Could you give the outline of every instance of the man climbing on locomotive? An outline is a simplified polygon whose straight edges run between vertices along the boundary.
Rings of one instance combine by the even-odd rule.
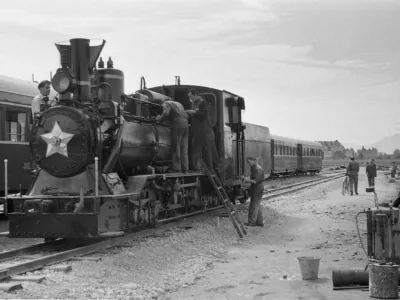
[[[211,173],[214,173],[212,156],[210,144],[210,138],[205,138],[211,135],[205,133],[209,132],[208,119],[208,107],[206,102],[198,93],[195,89],[190,89],[188,92],[188,96],[192,104],[192,110],[187,110],[187,112],[191,117],[191,147],[192,151],[191,160],[192,167],[194,171],[200,171],[202,166],[202,159],[204,160],[205,164]]]
[[[48,98],[49,95],[51,90],[50,85],[50,81],[46,80],[39,82],[38,88],[40,92],[38,95],[33,98],[32,103],[32,115],[33,119],[35,118],[35,114],[42,112],[44,109],[48,104],[49,99]]]
[[[264,225],[263,218],[262,209],[260,205],[264,189],[264,182],[265,176],[263,168],[257,164],[255,157],[247,157],[247,161],[250,167],[250,179],[242,178],[245,182],[251,183],[250,192],[250,197],[251,197],[248,214],[248,221],[245,225],[254,227],[259,226],[263,227]]]
[[[182,172],[187,173],[188,171],[188,138],[189,134],[188,121],[188,115],[185,110],[181,103],[171,100],[167,100],[162,103],[163,110],[162,114],[157,116],[156,119],[157,121],[161,121],[168,117],[172,124],[171,132],[172,150],[172,169],[168,172],[178,173]]]

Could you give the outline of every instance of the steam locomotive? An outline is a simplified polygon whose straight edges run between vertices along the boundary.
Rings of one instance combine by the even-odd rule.
[[[24,196],[6,194],[5,201],[9,218],[9,236],[16,238],[77,238],[117,236],[147,224],[153,224],[217,208],[220,204],[208,178],[204,173],[168,173],[171,163],[171,137],[169,122],[157,122],[154,117],[162,112],[162,100],[173,99],[181,103],[187,110],[192,106],[187,96],[189,89],[195,88],[208,103],[211,122],[215,133],[216,144],[220,157],[220,170],[219,177],[230,197],[246,199],[246,189],[242,183],[241,176],[250,172],[244,158],[249,155],[256,157],[270,175],[274,175],[274,156],[286,156],[289,152],[275,153],[268,127],[242,123],[242,112],[245,108],[245,102],[243,98],[230,92],[207,87],[177,84],[147,88],[143,80],[140,90],[126,96],[124,89],[124,75],[122,71],[114,68],[111,58],[107,61],[107,69],[100,55],[105,43],[104,39],[100,45],[91,45],[89,39],[72,39],[67,43],[57,43],[61,64],[52,80],[52,86],[60,94],[58,104],[52,107],[44,107],[43,112],[35,118],[31,133],[30,148],[33,160],[39,167],[32,184]],[[296,172],[318,172],[321,168],[322,157],[315,156],[317,163],[299,167]],[[302,145],[298,144],[295,151],[302,154]],[[282,168],[279,172],[284,173],[289,170]],[[319,146],[310,144],[316,151]],[[94,67],[98,60],[98,68]]]

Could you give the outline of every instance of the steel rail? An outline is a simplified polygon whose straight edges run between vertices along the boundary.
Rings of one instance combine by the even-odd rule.
[[[262,200],[267,200],[281,196],[295,192],[299,191],[303,189],[317,185],[323,183],[331,181],[342,178],[345,175],[341,174],[337,176],[333,176],[329,178],[325,178],[318,180],[314,181],[313,183],[305,184],[302,185],[293,189],[291,189],[284,191],[268,195],[262,197]]]
[[[94,243],[58,253],[35,259],[8,267],[0,270],[0,280],[4,280],[12,276],[36,270],[52,264],[60,263],[68,260],[72,258],[87,255],[101,250],[113,247],[133,238],[140,238],[147,237],[156,233],[160,232],[189,223],[208,216],[210,214],[203,214],[205,213],[209,213],[223,208],[223,205],[205,210],[197,212],[197,217],[193,214],[189,215],[194,216],[189,219],[186,219],[178,223],[174,222],[168,223],[157,228],[153,228],[127,234],[120,237],[104,239],[98,242],[94,242]],[[28,253],[31,249],[45,249],[44,244],[39,244],[20,249],[14,250],[4,253],[2,253],[3,257],[13,258],[17,255]],[[185,218],[187,216],[182,214],[181,218]]]
[[[303,185],[309,183],[317,182],[318,181],[335,177],[340,175],[334,174],[334,175],[326,176],[315,179],[310,180],[293,184],[284,186],[278,188],[272,189],[264,189],[264,193],[265,192],[269,193],[281,190],[288,189],[298,186]],[[343,174],[339,174],[342,175],[345,173],[343,171]]]

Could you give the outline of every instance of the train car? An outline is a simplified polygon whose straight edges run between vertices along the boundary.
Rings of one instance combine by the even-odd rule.
[[[5,76],[0,76],[0,175],[0,193],[4,195],[5,185],[5,177],[4,160],[8,159],[8,188],[10,192],[16,192],[20,190],[26,191],[32,180],[32,176],[23,169],[29,169],[30,165],[29,135],[32,122],[31,109],[31,102],[33,98],[38,92],[37,83],[20,80]]]
[[[270,132],[268,127],[253,124],[249,123],[244,123],[245,128],[244,132],[245,148],[245,157],[251,156],[256,158],[258,164],[263,167],[265,173],[266,179],[271,176],[273,165],[272,154],[272,144]],[[246,165],[245,170],[245,176],[250,176],[250,169],[247,163]]]
[[[272,167],[271,176],[276,177],[282,175],[296,175],[298,171],[298,163],[299,159],[298,152],[298,144],[297,140],[285,137],[275,135],[271,135],[271,148],[273,149],[272,153]]]
[[[230,196],[240,194],[245,163],[243,125],[240,117],[245,107],[244,99],[230,92],[207,87],[187,85],[163,86],[148,89],[144,87],[129,95],[124,95],[124,76],[122,71],[114,68],[110,58],[105,69],[101,57],[96,70],[95,65],[105,44],[93,45],[86,39],[71,39],[69,44],[55,44],[60,53],[61,66],[52,79],[52,86],[60,95],[58,104],[37,115],[31,131],[30,145],[33,158],[40,168],[26,195],[7,197],[10,237],[17,238],[27,237],[51,239],[56,238],[91,238],[116,236],[143,226],[203,212],[221,205],[205,173],[168,173],[171,163],[171,135],[169,122],[158,122],[154,117],[162,111],[161,101],[172,97],[188,108],[188,90],[195,87],[213,108],[211,117],[214,127],[222,172],[218,176]]]
[[[38,94],[38,83],[27,81],[6,76],[0,75],[0,172],[0,195],[4,195],[5,189],[5,165],[4,161],[7,160],[7,185],[9,193],[22,193],[27,191],[32,181],[31,168],[31,155],[29,145],[30,132],[32,125],[31,103],[33,98]],[[4,203],[0,200],[0,215],[4,210]],[[52,92],[49,97],[54,97],[56,93]]]
[[[320,143],[308,141],[298,140],[298,146],[300,150],[301,156],[299,160],[298,165],[299,172],[306,173],[314,174],[320,172],[322,168],[323,152],[322,146]]]

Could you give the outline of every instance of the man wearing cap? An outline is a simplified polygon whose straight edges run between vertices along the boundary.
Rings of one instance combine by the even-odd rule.
[[[248,221],[245,225],[254,227],[257,226],[263,227],[264,226],[262,210],[260,206],[261,201],[264,189],[264,182],[265,176],[263,168],[257,164],[255,157],[247,157],[247,161],[250,167],[250,179],[245,179],[243,176],[242,179],[246,182],[251,183],[250,194],[251,200],[250,200],[248,216]]]
[[[210,136],[211,136],[208,124],[208,107],[206,102],[198,93],[196,89],[190,89],[188,92],[188,96],[192,104],[192,109],[186,111],[191,117],[191,133],[192,137],[191,140],[192,154],[191,161],[194,171],[201,171],[202,167],[202,159],[211,173],[214,173],[213,167],[213,163],[212,150],[210,146]]]
[[[367,161],[366,172],[367,174],[369,187],[374,187],[375,185],[375,177],[377,176],[377,172],[375,162],[374,164],[374,159],[371,159],[371,163],[370,161],[369,165]]]
[[[356,195],[358,195],[358,182],[359,164],[356,162],[354,157],[351,157],[351,160],[348,165],[346,171],[346,176],[349,176],[350,184],[350,192],[352,197],[353,195],[353,184],[354,186],[354,190]]]

